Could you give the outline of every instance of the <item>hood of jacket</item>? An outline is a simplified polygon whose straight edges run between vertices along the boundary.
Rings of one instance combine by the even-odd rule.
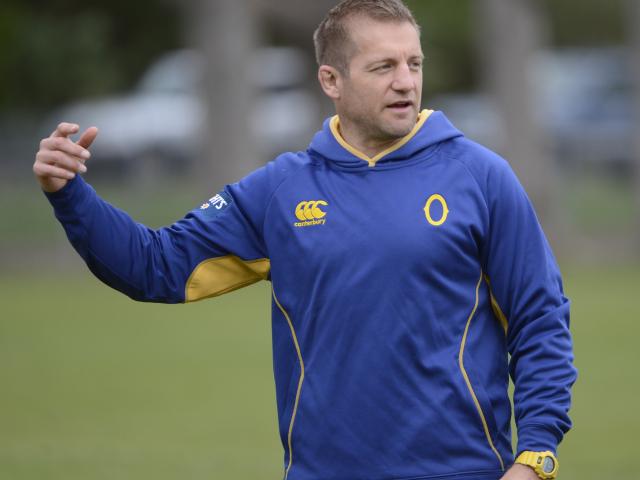
[[[324,122],[322,130],[316,133],[309,147],[310,154],[315,153],[339,167],[345,169],[359,171],[373,168],[379,169],[399,167],[399,163],[426,155],[440,143],[463,135],[459,130],[455,128],[441,111],[423,110],[419,115],[417,123],[410,133],[374,157],[370,157],[347,143],[340,133],[340,120],[338,115],[329,118]]]

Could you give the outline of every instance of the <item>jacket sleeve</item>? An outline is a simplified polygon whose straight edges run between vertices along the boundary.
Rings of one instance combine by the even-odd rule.
[[[515,419],[518,432],[518,453],[525,450],[555,452],[564,435],[572,426],[568,415],[571,399],[570,389],[576,379],[577,372],[573,365],[572,341],[569,329],[570,302],[564,295],[560,271],[527,195],[509,166],[504,160],[497,158],[484,179],[489,222],[483,254],[483,266],[490,280],[492,293],[508,322],[507,343],[510,358],[509,371],[515,386],[514,397]]]
[[[91,186],[78,176],[57,193],[46,194],[72,245],[85,261],[91,271],[103,282],[136,300],[169,303],[189,302],[225,293],[268,277],[270,265],[262,234],[262,220],[268,193],[264,167],[238,183],[230,185],[171,226],[155,230],[135,222],[125,213],[100,198]]]

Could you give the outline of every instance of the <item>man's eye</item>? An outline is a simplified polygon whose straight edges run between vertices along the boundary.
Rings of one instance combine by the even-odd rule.
[[[383,64],[385,65],[381,65],[375,68],[376,71],[385,71],[390,69],[391,67],[391,65],[387,64]]]

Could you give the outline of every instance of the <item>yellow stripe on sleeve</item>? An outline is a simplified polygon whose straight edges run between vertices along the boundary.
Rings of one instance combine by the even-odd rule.
[[[508,321],[506,317],[496,299],[491,288],[490,278],[485,274],[484,278],[489,288],[490,299],[493,312],[500,323],[506,335],[508,330]]]
[[[208,259],[202,262],[194,269],[187,282],[185,289],[185,303],[192,302],[221,295],[268,278],[270,263],[270,259],[260,259],[245,261],[234,255],[225,256]]]

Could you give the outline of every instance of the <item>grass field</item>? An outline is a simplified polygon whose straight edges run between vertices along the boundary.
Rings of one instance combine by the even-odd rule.
[[[217,299],[187,306],[165,306],[137,304],[101,285],[89,275],[0,275],[0,303],[3,307],[0,328],[0,479],[96,480],[109,479],[280,479],[282,472],[282,454],[276,427],[276,413],[270,350],[269,289],[265,283]],[[576,425],[561,447],[561,480],[638,479],[635,444],[640,427],[637,337],[640,333],[640,268],[601,270],[569,269],[564,283],[573,303],[572,327],[580,377],[575,389],[573,416]]]

